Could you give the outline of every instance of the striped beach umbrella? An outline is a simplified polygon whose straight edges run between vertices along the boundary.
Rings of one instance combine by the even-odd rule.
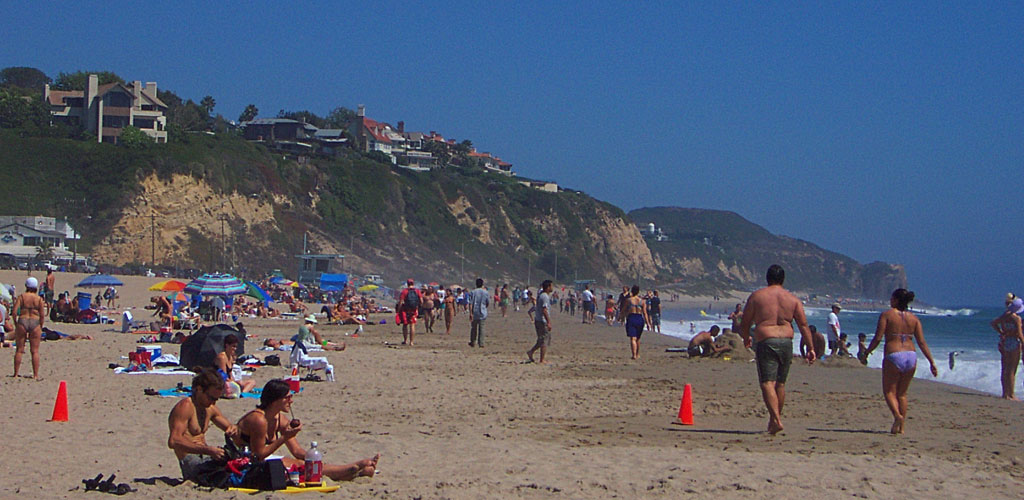
[[[241,280],[229,274],[205,274],[187,284],[183,291],[188,294],[201,294],[205,296],[231,296],[246,293],[246,286]]]
[[[164,280],[148,288],[148,290],[153,291],[181,291],[186,287],[186,283],[176,280]]]

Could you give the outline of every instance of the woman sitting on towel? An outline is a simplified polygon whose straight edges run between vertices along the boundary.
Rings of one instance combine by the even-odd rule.
[[[255,387],[256,383],[252,378],[246,378],[238,380],[234,378],[233,371],[234,363],[237,357],[238,337],[233,334],[224,337],[224,350],[217,354],[214,360],[214,367],[225,381],[225,385],[224,398],[236,398],[240,397],[241,393],[250,391]]]
[[[248,446],[254,458],[261,460],[273,454],[283,445],[289,450],[293,457],[282,457],[283,464],[287,469],[294,465],[303,465],[306,451],[299,445],[296,435],[303,429],[299,420],[289,420],[282,412],[291,412],[292,396],[287,382],[276,378],[266,383],[262,391],[259,405],[240,419],[237,424],[238,432],[233,439],[236,446]],[[343,465],[323,463],[323,474],[335,481],[349,481],[361,476],[373,477],[380,454],[374,457]]]

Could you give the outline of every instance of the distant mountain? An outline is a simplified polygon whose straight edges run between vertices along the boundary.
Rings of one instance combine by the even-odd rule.
[[[634,210],[628,214],[641,227],[653,222],[667,237],[666,241],[647,240],[656,265],[662,276],[682,277],[684,286],[687,282],[699,282],[718,287],[754,288],[764,285],[764,273],[771,264],[779,264],[785,267],[787,288],[815,293],[859,297],[881,300],[887,299],[893,289],[906,286],[906,275],[902,265],[877,262],[864,265],[847,256],[824,249],[810,242],[774,234],[733,212],[713,210],[671,207],[655,207]]]

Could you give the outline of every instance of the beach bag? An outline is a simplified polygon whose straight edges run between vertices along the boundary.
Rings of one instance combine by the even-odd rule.
[[[283,464],[282,460],[278,458],[261,461],[255,461],[249,464],[243,474],[239,485],[244,488],[251,488],[263,491],[282,490],[287,487],[288,474]]]
[[[407,292],[404,303],[405,308],[409,310],[418,310],[420,306],[420,297],[418,291],[410,288]]]
[[[280,357],[276,354],[267,356],[264,360],[264,364],[271,366],[280,366],[281,364]]]

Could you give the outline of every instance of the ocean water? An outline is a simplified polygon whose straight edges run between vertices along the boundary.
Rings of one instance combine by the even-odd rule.
[[[973,389],[996,395],[1001,395],[1000,372],[1000,355],[997,349],[998,334],[989,326],[989,322],[1003,312],[1003,308],[929,308],[914,311],[921,320],[925,339],[940,371],[937,378],[931,376],[928,363],[918,348],[918,361],[916,377]],[[704,331],[716,324],[723,328],[732,326],[727,313],[720,310],[707,316],[698,311],[665,309],[662,318],[662,333],[688,341],[692,337],[691,322],[697,332]],[[851,353],[857,353],[857,334],[866,333],[868,344],[872,338],[880,311],[844,311],[839,314],[843,333],[848,333]],[[808,322],[823,332],[827,331],[828,308],[806,308]],[[880,345],[871,355],[867,363],[870,368],[881,369],[884,349]],[[1024,394],[1024,369],[1018,372],[1016,391],[1018,395]],[[949,364],[950,353],[955,353],[955,363],[951,370]],[[793,349],[798,350],[798,333]]]

